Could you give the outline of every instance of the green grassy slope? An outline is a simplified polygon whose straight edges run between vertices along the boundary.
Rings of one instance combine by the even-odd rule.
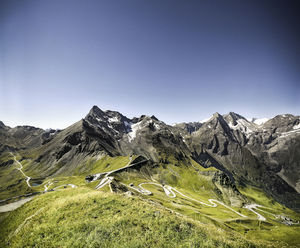
[[[128,156],[120,156],[114,157],[106,156],[99,159],[90,159],[77,168],[72,172],[72,176],[61,169],[60,173],[53,176],[51,171],[48,172],[47,176],[41,176],[40,171],[43,171],[43,165],[39,165],[40,168],[32,167],[32,160],[28,158],[21,161],[24,173],[31,178],[30,183],[33,186],[35,182],[41,185],[30,188],[27,185],[24,177],[21,172],[16,168],[20,167],[15,163],[4,167],[0,169],[0,200],[29,193],[43,191],[44,189],[44,184],[52,178],[55,183],[48,188],[50,189],[63,183],[85,184],[85,178],[88,174],[92,174],[100,172],[104,172],[124,167],[130,161]],[[13,156],[9,153],[5,153],[0,158],[0,162],[5,162],[9,160],[13,160]],[[16,153],[17,160],[22,157]],[[136,155],[131,158],[134,159]]]
[[[218,170],[214,168],[204,168],[193,161],[178,161],[172,157],[168,157],[168,163],[161,163],[156,166],[144,166],[138,169],[130,169],[112,174],[115,179],[115,183],[119,185],[126,185],[135,195],[131,198],[125,197],[123,193],[119,194],[111,194],[108,184],[99,191],[94,190],[99,181],[85,183],[85,175],[106,172],[127,166],[130,157],[108,157],[90,160],[78,168],[72,176],[60,175],[40,179],[41,185],[28,189],[24,179],[14,165],[6,167],[1,173],[8,173],[6,176],[17,175],[21,181],[11,188],[9,192],[4,191],[0,192],[1,198],[6,194],[19,194],[24,191],[42,191],[45,185],[50,179],[52,183],[49,189],[66,184],[74,184],[79,187],[75,189],[66,189],[37,196],[34,200],[11,213],[0,214],[0,243],[9,247],[35,246],[40,247],[265,247],[299,247],[300,241],[300,225],[288,226],[281,223],[274,215],[284,215],[296,220],[300,220],[300,215],[282,206],[266,195],[259,189],[252,187],[238,187],[240,194],[228,186],[220,184],[212,179]],[[129,184],[136,186],[145,182],[152,182],[162,185],[170,185],[195,201],[176,193],[176,198],[167,197],[162,186],[147,184],[142,187],[151,191],[153,195],[143,195],[132,189]],[[267,207],[257,211],[268,219],[264,222],[258,221],[256,215],[243,207],[244,203],[256,203]],[[236,211],[248,217],[243,218],[227,208],[219,204],[216,208],[199,204],[198,200],[209,204],[209,199],[215,199],[226,204]],[[24,170],[28,176],[34,176],[35,171],[31,171],[30,160],[22,160]],[[21,230],[16,232],[20,223],[22,226]],[[4,174],[0,179],[6,181]],[[29,216],[36,215],[26,221]]]
[[[29,193],[32,191],[27,187],[26,181],[25,183],[24,177],[17,169],[18,167],[16,163],[12,163],[14,164],[7,165],[0,168],[0,200],[8,198],[14,196]],[[2,154],[0,158],[0,163],[6,162],[10,160],[13,160],[13,156],[9,153],[7,152]]]
[[[0,247],[254,247],[254,243],[244,240],[240,235],[227,232],[209,224],[203,224],[183,217],[179,217],[160,207],[141,200],[137,197],[127,197],[123,195],[97,192],[85,187],[80,187],[76,189],[67,189],[56,192],[51,192],[37,197],[13,212],[1,215],[0,234]]]
[[[270,242],[272,247],[297,247],[300,242],[300,225],[287,226],[271,214],[288,216],[294,220],[300,220],[300,215],[276,202],[259,189],[252,187],[238,187],[240,195],[236,196],[230,189],[220,191],[217,183],[212,182],[213,173],[217,170],[213,168],[203,169],[199,169],[181,164],[176,166],[172,164],[161,165],[147,173],[134,171],[128,172],[123,172],[114,176],[118,181],[128,185],[132,183],[136,186],[144,182],[153,182],[170,185],[189,197],[202,202],[209,203],[208,199],[216,199],[226,204],[236,211],[248,217],[243,218],[227,208],[218,204],[216,208],[203,205],[177,194],[175,199],[167,197],[162,187],[145,183],[142,187],[150,191],[154,194],[147,196],[141,195],[144,199],[153,200],[165,207],[190,218],[208,224],[213,224],[220,228],[241,234],[246,238],[255,242],[265,241]],[[248,203],[256,203],[266,207],[257,211],[268,219],[265,222],[259,221],[254,213],[244,208],[242,200]],[[230,204],[234,199],[234,202],[241,201],[240,206],[234,206]],[[108,190],[105,186],[103,190]]]

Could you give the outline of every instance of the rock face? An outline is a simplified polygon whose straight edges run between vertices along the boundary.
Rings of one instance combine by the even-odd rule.
[[[112,156],[127,155],[140,155],[155,163],[170,156],[178,160],[192,159],[205,167],[213,166],[224,172],[231,182],[254,185],[262,188],[278,201],[294,209],[300,209],[300,201],[299,197],[300,187],[300,116],[286,115],[279,115],[269,120],[257,120],[249,121],[240,115],[232,112],[226,115],[214,114],[211,118],[204,122],[183,123],[170,126],[159,120],[154,116],[144,116],[130,119],[116,111],[104,111],[94,106],[85,118],[63,130],[44,130],[28,126],[9,128],[0,121],[0,153],[5,150],[24,149],[29,151],[33,149],[37,155],[35,159],[36,168],[40,168],[40,174],[45,175],[59,173],[69,174],[90,158],[95,158],[106,155]]]
[[[185,139],[189,141],[188,146],[194,159],[200,163],[218,164],[216,166],[223,166],[232,176],[236,180],[242,183],[252,184],[261,187],[278,201],[287,205],[290,207],[299,209],[299,205],[300,165],[300,120],[299,116],[287,115],[280,115],[260,125],[250,122],[243,117],[234,113],[230,113],[226,115],[222,116],[216,113],[196,131],[192,133],[189,138]],[[212,158],[215,160],[213,163]]]

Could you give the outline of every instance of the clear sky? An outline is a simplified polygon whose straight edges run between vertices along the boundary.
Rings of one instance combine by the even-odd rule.
[[[0,119],[6,124],[12,126],[28,124],[44,128],[63,128],[84,117],[92,106],[96,105],[103,109],[117,110],[129,117],[138,116],[142,114],[154,115],[169,124],[177,122],[202,120],[217,111],[222,114],[232,111],[247,117],[270,117],[284,113],[300,114],[300,41],[299,8],[297,1],[253,0],[249,1],[211,0],[202,1],[150,0],[117,0],[99,1],[81,0],[33,1],[0,0]]]

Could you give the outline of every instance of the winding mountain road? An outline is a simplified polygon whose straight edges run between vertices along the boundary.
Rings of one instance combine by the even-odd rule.
[[[131,184],[127,187],[129,187],[145,195],[150,195],[153,193],[152,192],[144,188],[143,189],[143,185],[149,184],[158,186],[163,188],[164,191],[167,196],[171,198],[175,198],[177,193],[183,197],[195,202],[196,202],[209,207],[217,207],[218,205],[219,204],[230,210],[240,216],[244,218],[248,217],[236,211],[230,207],[223,203],[215,199],[210,199],[208,200],[210,204],[197,200],[186,195],[179,191],[173,187],[168,185],[164,185],[152,182],[147,182],[139,184],[137,187],[133,186],[129,186],[134,184]]]
[[[108,176],[104,177],[96,187],[97,190],[105,186],[106,185],[111,183],[114,178],[112,177],[106,177]]]
[[[242,214],[216,199],[208,199],[209,204],[190,197],[184,194],[173,187],[168,185],[164,185],[154,182],[142,182],[138,186],[134,186],[133,183],[126,185],[130,188],[144,195],[152,195],[151,191],[144,188],[143,185],[154,185],[163,188],[164,192],[168,197],[173,198],[177,197],[176,193],[187,199],[209,207],[217,207],[219,204],[233,212],[243,218],[249,217]],[[111,184],[115,177],[109,175],[114,173],[125,169],[146,161],[141,161],[133,164],[129,164],[133,161],[131,156],[126,166],[110,171],[94,175],[97,181],[98,177],[104,174],[104,176],[96,187],[97,191],[107,185],[109,185],[111,191],[112,191]],[[259,211],[271,215],[276,218],[282,217],[273,214],[267,211],[258,208],[265,208],[264,206],[254,203],[243,206],[244,208],[250,211],[256,215],[258,220],[262,221],[266,221],[266,218],[261,214],[257,212]],[[15,203],[16,204],[12,203],[2,206],[1,207],[4,212],[13,210],[27,202],[28,200],[23,199]],[[28,187],[32,188],[29,182],[32,179],[24,173],[23,169],[23,165],[17,160],[15,155],[11,153],[15,161],[19,166],[18,170],[22,173],[28,186]],[[48,192],[49,187],[53,184],[53,179],[50,179],[44,186],[44,192]],[[51,190],[56,190],[62,187],[70,186],[75,189],[77,186],[73,184],[66,184],[60,185]]]
[[[141,183],[137,186],[134,186],[133,183],[126,185],[128,187],[139,192],[140,193],[146,195],[152,195],[152,192],[144,188],[143,185],[154,185],[160,187],[162,187],[166,195],[171,198],[175,198],[176,197],[176,193],[187,199],[201,204],[210,207],[217,207],[218,205],[219,204],[240,216],[240,217],[245,218],[250,218],[247,216],[242,214],[216,199],[208,199],[209,204],[195,199],[188,196],[179,191],[175,188],[171,186],[167,185],[163,185],[155,182],[143,182],[145,183]],[[254,203],[246,205],[242,208],[244,208],[250,211],[256,215],[257,215],[257,219],[260,221],[266,221],[266,219],[262,214],[258,213],[258,211],[271,215],[277,219],[281,219],[285,221],[285,224],[288,223],[288,225],[298,225],[299,221],[295,222],[293,221],[289,218],[285,216],[281,215],[276,215],[265,210],[260,209],[262,208],[266,209],[267,207]]]
[[[46,183],[44,186],[44,192],[47,192],[49,187],[53,184],[53,179],[51,179],[47,182]]]
[[[95,187],[97,190],[103,187],[108,184],[110,187],[111,189],[111,186],[110,185],[114,178],[115,177],[110,176],[112,173],[129,168],[135,165],[146,161],[147,160],[139,162],[133,164],[129,164],[132,162],[132,156],[129,157],[129,162],[124,167],[120,168],[110,171],[102,173],[96,174],[95,175],[96,180],[100,177],[98,176],[105,174],[104,177],[96,187]]]
[[[245,208],[252,212],[258,216],[258,220],[265,221],[266,221],[266,218],[260,214],[256,211],[254,210],[260,210],[256,208],[261,207],[263,206],[256,204],[250,204],[243,207]],[[265,210],[264,212],[266,212]]]
[[[29,182],[31,178],[32,177],[27,176],[23,171],[23,165],[17,160],[15,155],[11,153],[10,153],[13,157],[15,162],[21,167],[17,168],[23,175],[25,178],[25,180],[29,188],[30,187],[31,189],[31,186]]]
[[[27,182],[28,187],[30,187],[30,188],[39,186],[40,185],[35,186],[31,186],[29,182],[31,179],[32,178],[28,176],[24,173],[23,168],[23,167],[22,163],[17,160],[15,155],[11,153],[10,153],[13,157],[15,162],[19,165],[19,168],[17,168],[23,175],[25,178],[26,184]],[[53,179],[48,180],[44,186],[44,192],[47,192],[49,188],[53,183]],[[61,187],[70,186],[73,188],[76,188],[77,186],[73,184],[66,184],[58,186],[53,189],[54,190]],[[111,171],[110,173],[112,173]]]
[[[209,207],[217,207],[219,204],[226,208],[243,218],[248,218],[248,216],[242,214],[216,199],[208,199],[208,203],[192,198],[184,194],[173,187],[168,185],[164,185],[154,182],[144,182],[135,187],[132,182],[127,186],[132,189],[144,195],[152,195],[151,191],[144,188],[143,185],[154,185],[160,187],[162,187],[166,195],[171,198],[175,198],[177,196],[176,193],[187,199]],[[130,164],[132,160],[131,156],[127,165],[121,168],[107,172],[96,174],[94,175],[96,179],[95,180],[99,179],[99,176],[104,174],[104,176],[99,183],[99,184],[94,188],[98,190],[102,188],[108,184],[112,192],[111,185],[112,180],[113,181],[114,177],[110,176],[112,173],[126,169],[144,161],[139,162],[134,164]],[[263,206],[256,204],[249,204],[243,207],[252,212],[256,215],[258,220],[262,221],[266,221],[266,218],[256,211],[260,211],[275,216],[273,214],[263,210],[257,208],[263,207]]]
[[[0,212],[5,212],[12,211],[18,208],[27,202],[34,198],[34,195],[42,193],[46,193],[49,192],[49,187],[54,184],[53,183],[53,179],[51,179],[46,182],[45,181],[44,190],[45,191],[33,192],[22,195],[16,196],[9,198],[1,200],[0,199],[0,203],[11,201],[15,199],[21,198],[20,200],[14,201],[14,202],[3,205],[0,206]],[[17,160],[15,155],[11,153],[10,153],[13,157],[15,162],[19,165],[19,168],[17,168],[23,175],[29,188],[31,188],[39,186],[40,185],[35,186],[31,186],[29,182],[31,178],[32,177],[27,176],[23,171],[23,165]],[[72,188],[76,188],[77,186],[73,184],[65,184],[55,187],[50,191],[54,191],[62,187],[72,186],[70,187]]]

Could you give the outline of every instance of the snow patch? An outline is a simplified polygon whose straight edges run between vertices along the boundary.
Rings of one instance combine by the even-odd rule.
[[[300,128],[296,128],[296,129],[293,127],[295,129],[287,132],[281,133],[281,136],[280,134],[279,138],[283,138],[294,134],[300,133]]]
[[[154,123],[155,129],[158,130],[160,129],[160,126],[156,123]]]
[[[258,124],[256,125],[261,125],[268,121],[270,119],[266,118],[261,118],[259,119],[254,119],[253,123]]]
[[[294,126],[293,127],[294,130],[299,129],[300,129],[300,123]]]
[[[113,117],[111,118],[110,119],[109,117],[108,122],[112,123],[113,122],[118,122],[119,121],[117,117]]]
[[[144,128],[151,123],[153,123],[153,120],[149,120],[145,121],[141,121],[135,124],[133,124],[131,125],[131,129],[129,133],[126,135],[128,135],[128,139],[130,143],[133,139],[137,138],[136,137],[137,131],[142,129]],[[159,129],[159,126],[158,127]]]
[[[131,126],[131,132],[128,133],[128,139],[130,143],[133,139],[135,139],[137,131],[141,129],[142,127],[142,122],[137,122],[139,123],[133,124]]]
[[[237,124],[235,125],[234,126],[232,122],[230,122],[228,123],[229,127],[234,130],[238,130],[246,134],[247,137],[253,132],[255,131],[249,122],[243,119],[239,119],[238,121],[237,119]]]
[[[236,129],[236,125],[235,127],[232,122],[229,122],[228,124],[231,129]]]
[[[210,117],[205,119],[204,118],[201,122],[200,120],[200,123],[204,123],[207,122],[213,118],[213,116]]]

